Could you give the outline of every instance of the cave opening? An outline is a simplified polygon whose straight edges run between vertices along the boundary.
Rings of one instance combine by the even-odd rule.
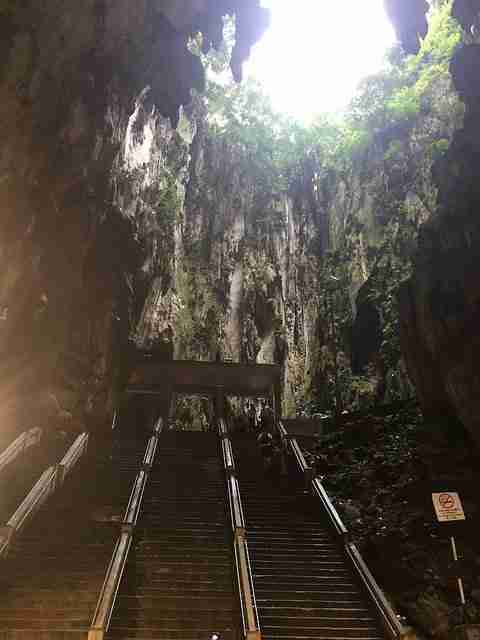
[[[163,630],[188,618],[200,637],[232,638],[240,626],[231,573],[233,556],[242,559],[245,598],[255,574],[266,629],[276,627],[268,604],[284,590],[313,591],[297,577],[308,568],[320,582],[314,599],[287,608],[281,624],[320,607],[325,563],[340,562],[318,522],[309,522],[323,552],[315,557],[306,540],[312,496],[319,499],[354,559],[357,544],[398,612],[421,634],[442,638],[468,636],[468,626],[480,623],[477,475],[480,414],[479,265],[480,57],[479,0],[383,0],[325,2],[266,0],[155,0],[77,3],[0,0],[0,509],[0,562],[8,562],[0,624],[14,637],[58,637],[72,623],[93,640],[106,636],[111,605],[103,599],[93,622],[95,590],[121,603],[112,638],[129,638],[150,615]],[[431,492],[461,493],[468,522],[458,526],[466,604],[459,607],[443,528],[433,520]],[[217,388],[217,405],[194,384],[168,406],[174,373],[184,383],[193,362]],[[268,403],[258,397],[262,370],[275,372],[275,389],[269,387],[276,438],[261,444],[257,431],[271,420]],[[137,370],[156,366],[155,387],[134,397],[127,392]],[[102,581],[113,548],[126,560],[127,583]],[[244,489],[247,516],[256,522],[250,569],[240,497]],[[367,611],[360,607],[360,636],[378,637]],[[244,613],[252,638],[260,638],[253,603]],[[177,479],[184,512],[177,519],[172,493]],[[19,535],[24,522],[44,533],[34,539]],[[21,599],[18,579],[31,577],[27,599]],[[356,585],[337,583],[357,605]],[[198,488],[210,510],[205,518],[194,495]],[[194,573],[208,607],[198,609]],[[234,396],[251,373],[247,400]],[[333,502],[350,530],[351,542],[339,524]],[[267,571],[281,565],[285,584]],[[224,479],[234,514],[231,532]],[[160,585],[149,591],[145,610],[138,592]],[[327,584],[328,598],[344,598]],[[90,548],[87,583],[84,544]],[[219,409],[222,393],[234,397]],[[78,565],[66,573],[65,557]],[[324,627],[316,618],[307,631]],[[177,566],[188,567],[177,581]],[[206,553],[200,572],[199,548]],[[142,499],[150,510],[143,520]],[[284,432],[276,417],[286,417]]]

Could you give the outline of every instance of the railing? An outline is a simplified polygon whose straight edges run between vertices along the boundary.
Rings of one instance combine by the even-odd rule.
[[[332,526],[339,537],[349,559],[364,588],[374,605],[383,626],[389,637],[396,639],[403,638],[408,632],[401,623],[366,564],[355,544],[349,541],[349,532],[331,501],[319,478],[314,477],[313,469],[307,463],[295,438],[289,437],[283,425],[279,423],[278,430],[285,448],[290,451],[297,464],[299,471],[303,474],[307,486],[318,499]]]
[[[116,598],[128,556],[132,541],[132,533],[124,530],[118,538],[106,575],[98,601],[97,606],[91,626],[88,635],[88,640],[103,640],[108,630]]]
[[[143,461],[143,465],[145,469],[150,470],[153,463],[156,451],[158,444],[158,440],[157,433],[159,432],[154,432],[154,435],[150,438],[148,443]]]
[[[224,467],[228,474],[233,473],[235,469],[233,453],[230,440],[227,438],[222,438],[222,448]]]
[[[85,451],[88,441],[88,434],[84,433],[79,436],[71,446],[60,463],[47,468],[42,474],[20,505],[4,526],[0,528],[0,557],[6,552],[13,536],[18,534],[25,524],[40,508],[45,502],[61,485],[66,475],[73,467]]]
[[[58,465],[57,474],[57,482],[60,486],[79,460],[86,452],[89,439],[88,433],[84,432],[77,437]]]
[[[147,481],[147,472],[141,470],[136,478],[124,516],[122,523],[122,530],[128,532],[132,533],[137,522],[141,507],[142,500]]]
[[[354,543],[346,542],[346,548],[347,554],[351,560],[362,583],[365,589],[370,595],[375,604],[377,609],[381,616],[382,623],[387,633],[393,638],[402,638],[408,634],[408,632],[401,623],[387,599],[368,568],[359,551]]]
[[[0,473],[11,463],[27,449],[39,443],[41,438],[42,432],[41,428],[33,428],[21,434],[0,454]]]
[[[147,444],[141,468],[134,481],[129,500],[121,525],[121,533],[117,540],[104,580],[88,635],[88,640],[104,640],[109,627],[115,604],[117,595],[128,558],[134,531],[140,513],[144,491],[147,484],[150,471],[153,464],[158,444],[158,437],[161,432],[163,424],[160,418],[155,425],[154,432]]]
[[[338,535],[347,538],[348,534],[348,531],[337,511],[334,506],[321,482],[318,478],[314,478],[313,483],[313,493],[317,496],[329,518],[331,524]]]
[[[221,418],[218,423],[218,432],[222,442],[222,455],[225,470],[232,528],[236,572],[239,595],[241,603],[241,613],[244,637],[248,640],[261,640],[261,635],[248,548],[246,528],[240,491],[238,481],[235,474],[235,464],[233,452],[225,421]]]

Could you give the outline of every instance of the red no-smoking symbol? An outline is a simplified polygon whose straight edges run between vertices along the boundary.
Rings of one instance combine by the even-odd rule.
[[[440,505],[442,509],[449,510],[454,508],[455,506],[455,501],[454,497],[446,493],[442,494],[440,494],[439,499],[439,505]]]

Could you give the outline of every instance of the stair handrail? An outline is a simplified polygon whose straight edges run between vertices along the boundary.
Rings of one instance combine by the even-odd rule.
[[[244,636],[246,640],[261,640],[261,633],[249,554],[245,521],[240,489],[236,473],[235,459],[227,425],[224,419],[219,418],[217,428],[222,446],[222,455],[226,479],[227,491],[232,528],[236,575],[240,602],[240,606]]]
[[[227,473],[233,473],[235,469],[234,459],[233,452],[230,440],[227,438],[222,438],[222,451],[223,457],[224,467]]]
[[[130,494],[128,503],[121,524],[121,532],[116,542],[98,599],[95,611],[88,634],[88,640],[104,640],[109,628],[122,578],[126,566],[134,532],[142,506],[143,497],[158,446],[158,436],[161,432],[163,424],[160,419],[154,426],[153,435],[148,439],[140,471],[136,475]]]
[[[58,472],[57,483],[59,484],[63,483],[68,475],[82,456],[86,453],[89,441],[89,433],[85,432],[79,434],[65,454],[58,465]]]
[[[234,551],[238,585],[241,598],[241,603],[242,621],[244,632],[244,636],[246,640],[261,640],[262,636],[261,634],[255,595],[252,573],[245,531],[241,532],[237,532],[234,537]]]
[[[143,467],[149,470],[152,467],[156,452],[158,444],[158,438],[156,432],[148,441],[145,453],[143,460]]]
[[[56,486],[56,477],[57,471],[56,466],[52,465],[45,470],[24,499],[3,527],[0,528],[0,556],[7,550],[14,535],[17,535],[27,521],[42,505],[55,490]]]
[[[117,541],[109,564],[98,600],[97,605],[88,634],[88,640],[103,640],[108,630],[113,612],[117,595],[127,560],[132,541],[132,535],[131,531],[122,531]]]
[[[59,479],[63,479],[65,471],[61,464],[65,461],[69,463],[68,472],[72,469],[73,465],[77,462],[86,449],[85,441],[88,441],[88,434],[85,433],[78,437],[68,450],[60,464],[50,466],[43,472],[27,495],[3,527],[0,527],[0,557],[6,552],[14,536],[18,535],[28,521],[41,507],[48,498],[60,487],[62,483]],[[80,436],[87,436],[86,439]]]
[[[234,534],[238,529],[245,530],[245,522],[242,503],[240,495],[240,492],[237,478],[231,473],[228,482],[228,487],[232,527]]]
[[[137,523],[140,511],[147,480],[148,471],[142,470],[137,475],[135,480],[123,519],[122,524],[122,530],[128,531],[132,532]]]
[[[34,427],[20,434],[0,455],[0,473],[26,450],[40,442],[42,434],[42,429],[38,427]]]
[[[312,475],[311,482],[311,488],[313,493],[319,500],[333,528],[341,540],[348,557],[365,590],[369,595],[375,606],[383,627],[392,639],[399,639],[405,637],[409,631],[403,626],[368,567],[356,545],[349,540],[349,532],[338,513],[320,479]],[[295,452],[300,448],[296,439],[289,436],[283,424],[280,421],[278,430],[287,447],[290,448],[299,469],[305,476],[305,470]],[[310,468],[307,464],[307,473]]]
[[[333,527],[338,535],[344,538],[347,538],[349,534],[347,528],[343,522],[319,478],[314,478],[312,482],[313,493],[316,495],[322,504],[326,512]]]
[[[218,421],[218,434],[220,438],[229,438],[228,428],[227,427],[226,422],[223,418],[219,418]]]
[[[360,552],[354,543],[348,541],[345,546],[348,555],[351,559],[359,577],[365,588],[370,594],[377,608],[382,614],[381,619],[384,627],[388,634],[393,638],[403,638],[409,633],[399,619],[391,605],[369,569]]]

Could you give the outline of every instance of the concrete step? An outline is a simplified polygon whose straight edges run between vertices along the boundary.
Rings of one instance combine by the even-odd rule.
[[[244,506],[256,598],[263,639],[283,639],[362,640],[378,640],[382,637],[364,594],[357,583],[342,547],[337,545],[326,521],[313,497],[304,492],[302,485],[283,478],[266,477],[256,443],[252,437],[233,438],[233,449],[239,471],[239,484]]]

